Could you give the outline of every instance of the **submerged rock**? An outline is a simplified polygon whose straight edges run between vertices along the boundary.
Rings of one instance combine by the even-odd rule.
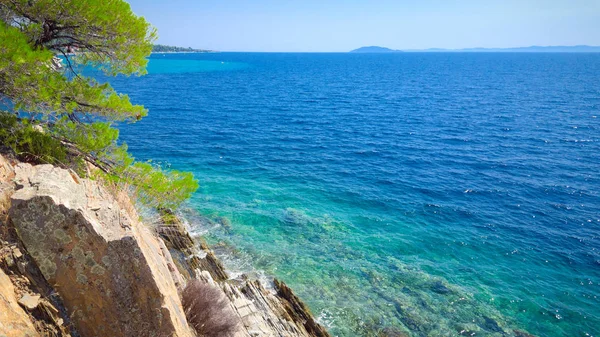
[[[515,337],[535,337],[535,336],[526,332],[518,330],[514,330]]]
[[[15,170],[18,189],[11,197],[10,217],[24,245],[48,282],[61,296],[75,326],[82,336],[178,336],[182,337],[193,336],[189,328],[182,308],[173,274],[175,267],[169,268],[169,259],[165,257],[164,244],[138,222],[136,214],[130,214],[108,193],[95,182],[77,177],[69,171],[47,165],[32,166],[27,164],[18,164]]]
[[[431,287],[431,290],[436,293],[441,294],[447,294],[451,292],[451,290],[447,287],[440,281],[435,281]]]
[[[483,316],[483,320],[484,320],[483,324],[480,325],[482,329],[492,332],[497,332],[504,333],[504,331],[495,320],[486,316]]]

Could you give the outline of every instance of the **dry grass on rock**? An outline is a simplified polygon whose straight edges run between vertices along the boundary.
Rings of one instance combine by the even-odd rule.
[[[220,288],[198,280],[193,280],[188,283],[182,294],[182,303],[189,323],[195,330],[199,336],[206,337],[225,337],[232,336],[239,330],[241,323],[240,319],[230,306],[228,299]]]

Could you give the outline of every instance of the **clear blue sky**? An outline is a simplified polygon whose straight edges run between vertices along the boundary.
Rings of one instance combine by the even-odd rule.
[[[228,51],[291,51],[312,52],[347,51],[363,46],[377,45],[397,49],[492,47],[514,47],[536,45],[600,45],[600,0],[341,0],[169,0],[129,0],[134,12],[147,18],[159,31],[159,43],[172,45]]]

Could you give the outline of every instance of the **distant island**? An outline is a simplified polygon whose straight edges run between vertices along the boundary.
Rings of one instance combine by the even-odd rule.
[[[362,47],[351,51],[351,53],[392,53],[401,52],[403,51],[397,50],[395,50],[383,47],[375,46],[369,46],[367,47]]]
[[[184,48],[186,47],[180,47],[164,45],[156,44],[157,45],[153,45],[152,53],[202,53],[215,52],[211,50],[198,49],[194,49],[190,47]]]
[[[520,52],[539,53],[550,52],[557,53],[555,52],[568,53],[600,53],[600,46],[595,46],[579,45],[577,46],[537,46],[508,48],[476,48],[454,49],[449,49],[435,48],[425,49],[395,50],[383,47],[371,46],[373,47],[364,47],[350,51],[352,53],[379,53],[404,52]]]

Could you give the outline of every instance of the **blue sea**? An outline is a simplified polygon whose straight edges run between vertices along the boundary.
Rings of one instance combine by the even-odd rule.
[[[112,78],[113,87],[149,109],[149,116],[137,123],[121,126],[121,137],[138,160],[150,159],[176,169],[192,171],[202,185],[183,210],[195,234],[206,236],[233,274],[246,272],[259,277],[277,277],[290,285],[334,336],[527,336],[600,336],[600,54],[422,53],[372,54],[215,53],[211,54],[153,54],[147,76]]]

